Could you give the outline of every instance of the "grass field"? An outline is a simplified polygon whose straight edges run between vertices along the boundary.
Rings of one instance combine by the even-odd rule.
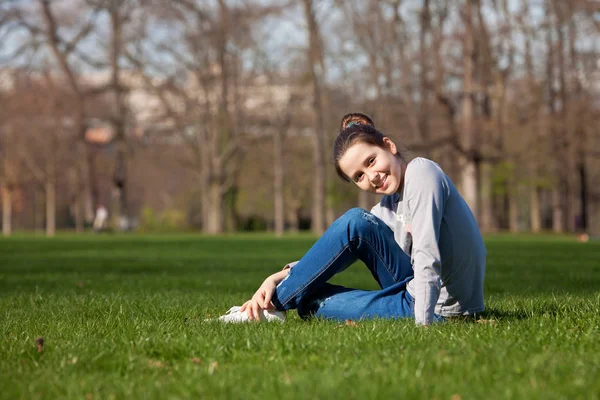
[[[371,320],[349,325],[322,321],[303,321],[291,313],[285,324],[222,325],[203,321],[245,301],[269,273],[302,256],[315,239],[306,235],[277,240],[269,235],[219,237],[185,236],[63,236],[50,240],[28,236],[0,240],[0,399],[39,398],[105,399],[110,398],[275,398],[412,399],[573,398],[600,399],[600,241],[581,244],[570,238],[487,236],[488,262],[485,289],[487,311],[480,322],[437,324],[427,329],[416,327],[412,320]],[[375,290],[376,285],[363,265],[356,265],[334,279],[340,284]],[[37,351],[36,337],[44,337],[44,346]]]

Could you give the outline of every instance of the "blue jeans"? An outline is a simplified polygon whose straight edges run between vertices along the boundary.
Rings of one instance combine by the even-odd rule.
[[[414,317],[414,301],[406,289],[406,285],[414,277],[410,257],[404,253],[395,240],[392,230],[382,221],[372,214],[360,208],[355,208],[350,210],[333,223],[325,233],[290,271],[288,276],[277,286],[272,301],[278,310],[296,309],[302,318],[313,316],[336,320],[375,318],[395,318]],[[332,276],[344,270],[357,260],[362,260],[371,272],[381,289],[369,291],[347,288],[326,283]]]

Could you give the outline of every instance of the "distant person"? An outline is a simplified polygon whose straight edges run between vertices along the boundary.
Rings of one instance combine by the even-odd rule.
[[[365,191],[383,195],[381,202],[369,212],[355,207],[335,221],[300,261],[291,264],[266,279],[250,300],[239,307],[234,307],[218,320],[226,322],[243,322],[251,320],[284,320],[286,310],[296,309],[302,318],[314,316],[338,321],[374,318],[414,318],[417,325],[428,325],[447,318],[472,316],[484,310],[483,284],[486,266],[486,249],[476,221],[470,209],[449,178],[435,162],[421,157],[407,162],[393,141],[375,128],[373,121],[367,115],[355,113],[344,116],[334,147],[334,159],[338,176]],[[381,289],[371,291],[348,288],[326,283],[332,276],[344,270],[357,260],[365,262]]]
[[[106,208],[105,208],[103,204],[99,204],[96,210],[95,219],[94,217],[93,225],[93,229],[96,233],[100,232],[106,228],[107,224],[108,216],[108,212]]]

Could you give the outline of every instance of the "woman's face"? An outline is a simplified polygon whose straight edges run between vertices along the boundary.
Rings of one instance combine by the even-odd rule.
[[[403,177],[403,168],[402,163],[398,157],[396,157],[397,149],[394,143],[387,138],[384,138],[386,148],[360,142],[356,143],[349,147],[339,161],[340,169],[362,190],[377,194],[390,195],[400,190]]]

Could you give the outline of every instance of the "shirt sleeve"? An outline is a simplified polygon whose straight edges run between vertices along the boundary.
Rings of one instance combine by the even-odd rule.
[[[417,325],[428,325],[433,322],[435,307],[439,297],[441,288],[441,257],[439,247],[439,237],[441,224],[448,191],[448,186],[443,172],[435,163],[423,160],[412,165],[410,180],[407,179],[405,195],[406,194],[411,215],[412,237],[413,244],[412,251],[415,291],[415,320]]]
[[[374,206],[373,206],[370,212],[377,217],[381,219],[381,205],[382,204],[378,203]]]
[[[291,262],[285,265],[283,269],[284,270],[288,269],[292,269],[299,261],[293,261],[295,262]]]

